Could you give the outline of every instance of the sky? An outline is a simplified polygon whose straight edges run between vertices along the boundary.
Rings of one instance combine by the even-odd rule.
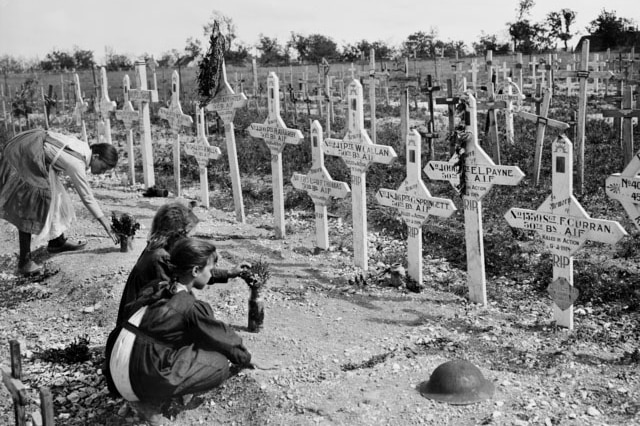
[[[186,0],[179,1],[151,0],[0,0],[0,54],[26,59],[42,59],[55,49],[72,53],[75,48],[93,51],[97,63],[104,63],[106,47],[117,53],[136,57],[146,53],[157,57],[172,49],[183,50],[189,37],[200,39],[205,50],[208,44],[202,27],[211,20],[212,12],[216,10],[233,19],[238,39],[252,48],[262,35],[275,38],[284,46],[292,31],[303,35],[320,34],[331,37],[338,45],[353,44],[361,40],[385,42],[393,46],[399,45],[412,33],[434,29],[442,40],[462,40],[470,47],[484,33],[497,35],[506,41],[506,23],[515,21],[518,0],[464,0],[450,1],[404,0],[373,1],[369,0],[321,0],[312,2],[303,0]],[[573,28],[583,35],[589,22],[598,16],[603,7],[608,11],[615,11],[617,16],[633,19],[636,25],[640,24],[640,9],[636,0],[536,0],[530,17],[533,22],[542,21],[549,12],[567,8],[577,11],[577,18]],[[579,40],[577,35],[569,42],[574,44]]]

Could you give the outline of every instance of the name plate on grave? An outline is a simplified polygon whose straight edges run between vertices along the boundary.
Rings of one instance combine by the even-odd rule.
[[[145,102],[149,103],[153,101],[154,101],[153,96],[153,91],[132,89],[129,93],[129,100],[133,102]]]
[[[189,155],[194,156],[200,168],[206,168],[210,159],[216,159],[222,154],[219,148],[215,146],[210,146],[200,143],[189,143],[184,145],[185,152]]]
[[[558,278],[548,286],[547,291],[554,303],[563,311],[569,309],[577,299],[580,291],[570,284],[566,278]]]
[[[223,122],[226,124],[232,122],[237,108],[244,106],[247,100],[246,96],[243,94],[231,94],[229,95],[219,95],[214,98],[211,103],[206,106],[207,110],[215,111]]]
[[[310,170],[309,174],[305,175],[294,173],[291,179],[292,185],[297,189],[307,192],[315,204],[325,205],[329,202],[330,198],[343,198],[349,193],[349,189],[345,182],[337,181],[330,178],[324,170],[320,168],[315,168]]]
[[[281,153],[285,144],[298,144],[302,137],[300,130],[283,127],[279,127],[279,120],[275,119],[267,119],[264,124],[256,123],[249,124],[249,134],[254,137],[262,138],[270,149],[272,153]]]
[[[361,132],[348,132],[342,140],[332,139],[325,139],[326,152],[331,155],[340,156],[346,164],[353,172],[360,173],[366,172],[371,162],[381,162],[388,163],[397,157],[395,152],[391,147],[382,145],[375,145],[370,142],[366,144],[365,139],[369,137]]]
[[[506,219],[511,226],[523,229],[535,230],[540,234],[546,247],[554,252],[569,256],[576,252],[584,243],[588,239],[614,244],[621,238],[620,227],[617,222],[584,217],[555,214],[548,212],[513,208],[506,214]],[[569,205],[573,203],[571,198],[554,203],[555,208]]]
[[[525,98],[524,97],[523,95],[519,94],[497,94],[493,96],[496,101],[512,101],[516,102],[520,101]]]
[[[633,203],[640,203],[640,178],[636,177],[635,178],[625,177],[618,175],[612,175],[607,178],[606,183],[606,192],[609,197],[622,201],[629,201]]]
[[[382,205],[396,208],[407,225],[413,227],[421,227],[430,215],[444,217],[448,217],[456,210],[451,200],[426,196],[426,189],[415,183],[411,184],[405,180],[398,191],[394,190],[380,188],[376,194],[377,201]]]

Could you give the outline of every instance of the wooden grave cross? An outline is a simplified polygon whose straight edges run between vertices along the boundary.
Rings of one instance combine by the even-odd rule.
[[[358,80],[353,79],[347,88],[348,122],[347,132],[342,140],[327,138],[323,141],[325,154],[341,157],[351,172],[351,177],[354,259],[355,266],[359,267],[364,270],[368,270],[367,229],[366,188],[366,172],[372,162],[390,164],[398,157],[391,146],[373,144],[364,127],[363,90],[362,86]]]
[[[519,167],[496,165],[492,160],[478,144],[476,102],[472,94],[468,93],[461,99],[466,105],[466,143],[463,160],[457,153],[448,161],[429,161],[424,170],[429,178],[435,180],[448,180],[456,190],[462,194],[465,223],[465,233],[467,260],[467,278],[469,290],[469,298],[473,303],[487,304],[482,221],[482,198],[489,192],[493,185],[517,185],[524,176]]]
[[[611,71],[589,71],[588,62],[590,45],[588,39],[583,40],[580,65],[578,70],[572,71],[561,70],[557,71],[555,76],[558,78],[565,78],[567,77],[578,78],[579,82],[578,109],[578,122],[576,130],[577,135],[575,141],[577,150],[576,163],[577,170],[575,186],[578,193],[583,194],[584,172],[585,130],[586,121],[587,93],[587,84],[588,78],[600,78],[607,79],[614,75]]]
[[[506,213],[505,218],[511,227],[536,231],[541,237],[546,248],[552,252],[553,274],[552,282],[547,289],[554,303],[554,318],[558,326],[573,329],[573,305],[579,293],[573,286],[573,254],[588,240],[614,244],[627,234],[619,223],[611,220],[593,219],[588,215],[573,194],[573,149],[571,141],[564,135],[560,135],[552,144],[552,192],[537,210],[512,208]]]
[[[472,83],[473,88],[474,92],[477,91],[477,76],[479,71],[479,67],[478,63],[476,59],[473,59],[469,70],[468,72],[471,73]]]
[[[627,165],[622,173],[613,174],[606,179],[606,193],[610,198],[618,200],[623,206],[636,228],[640,231],[640,178],[638,175],[640,171],[640,152],[638,152]]]
[[[534,161],[532,173],[534,178],[534,185],[538,187],[540,180],[542,154],[545,134],[547,126],[553,127],[559,129],[563,132],[570,128],[570,124],[548,118],[548,114],[552,95],[552,93],[549,87],[542,88],[543,96],[539,113],[535,114],[523,111],[516,112],[519,116],[537,124],[536,141]]]
[[[98,142],[104,142],[112,144],[110,121],[110,112],[116,110],[116,102],[110,100],[108,92],[108,84],[106,70],[105,66],[100,68],[101,81],[100,85],[101,91],[101,96],[99,101],[96,106],[97,112],[99,113],[100,119],[98,122]]]
[[[377,142],[376,113],[376,88],[380,83],[380,79],[376,77],[375,64],[375,51],[372,47],[370,50],[370,65],[369,74],[367,78],[362,79],[362,83],[368,86],[369,92],[370,120],[370,133],[371,139],[374,144]]]
[[[263,124],[257,123],[250,124],[249,131],[250,135],[264,140],[271,152],[271,162],[273,189],[274,219],[274,225],[276,238],[284,239],[285,235],[284,199],[283,190],[282,152],[286,144],[299,144],[303,138],[303,134],[300,130],[287,128],[280,115],[279,80],[277,76],[274,72],[270,72],[267,79],[268,89],[268,116]]]
[[[118,120],[122,121],[127,132],[127,150],[129,166],[129,172],[130,184],[135,184],[135,161],[134,152],[133,129],[133,124],[140,121],[140,116],[139,112],[135,110],[129,98],[130,89],[130,80],[128,75],[123,76],[123,106],[121,110],[116,110],[115,115]]]
[[[75,94],[76,100],[74,109],[73,116],[76,120],[76,124],[79,126],[83,126],[84,121],[83,118],[84,113],[88,110],[88,103],[83,100],[82,94],[80,86],[79,77],[77,73],[74,74]]]
[[[516,103],[516,111],[521,108],[524,97],[519,87],[512,81],[511,77],[506,77],[502,84],[499,85],[495,90],[499,92],[493,95],[496,101],[504,101],[506,105],[504,109],[505,115],[505,127],[507,142],[512,145],[514,144],[514,124],[513,120],[514,102]]]
[[[433,86],[432,77],[430,74],[426,76],[426,85],[420,88],[421,92],[426,93],[428,98],[427,102],[429,113],[429,118],[427,121],[427,132],[420,134],[428,140],[429,160],[435,160],[435,145],[434,140],[440,136],[435,131],[434,106],[434,96],[433,92],[440,91],[440,86]]]
[[[323,139],[323,132],[320,123],[315,119],[311,125],[311,135],[312,165],[309,173],[305,175],[295,172],[290,180],[294,188],[307,192],[313,201],[315,208],[316,242],[316,247],[325,250],[329,249],[327,206],[331,198],[344,198],[349,194],[350,190],[349,186],[343,182],[333,180],[326,169],[324,164]]]
[[[511,69],[508,67],[507,66],[506,62],[502,62],[502,67],[498,67],[497,71],[501,73],[502,75],[502,82],[506,82],[508,77],[510,77]]]
[[[465,74],[468,72],[463,69],[463,61],[461,61],[455,65],[456,67],[453,74],[454,74],[454,79],[453,83],[456,88],[457,91],[461,91],[465,90],[463,86]]]
[[[640,120],[640,109],[633,109],[633,100],[632,85],[625,85],[623,95],[621,109],[619,110],[602,110],[603,117],[617,117],[622,119],[622,137],[621,141],[623,150],[624,162],[625,165],[629,164],[634,156],[633,123],[633,119],[634,117]]]
[[[498,123],[497,116],[497,111],[507,107],[507,103],[502,100],[496,100],[495,85],[495,73],[488,83],[487,88],[487,98],[476,105],[479,110],[481,108],[486,110],[485,133],[486,142],[491,145],[493,152],[493,157],[497,164],[501,164]]]
[[[453,91],[453,85],[451,79],[447,79],[446,85],[447,85],[446,93],[446,97],[442,98],[436,98],[434,103],[441,105],[447,105],[448,123],[448,133],[451,134],[455,131],[455,120],[456,106],[459,102],[461,98],[454,96]],[[455,151],[455,146],[451,142],[449,152],[451,157]],[[453,138],[450,139],[453,141]]]
[[[195,143],[185,143],[184,148],[186,154],[195,157],[199,167],[199,176],[201,192],[201,201],[203,206],[208,210],[210,206],[209,197],[209,189],[207,167],[210,160],[214,160],[219,158],[221,154],[220,148],[210,145],[205,134],[205,122],[204,109],[196,106],[196,124],[197,134]]]
[[[496,81],[496,75],[494,70],[493,61],[493,51],[491,50],[486,51],[485,69],[487,73],[487,86],[489,86],[493,83],[494,85]]]
[[[518,52],[516,55],[516,61],[514,66],[516,71],[515,70],[516,83],[520,88],[522,92],[524,92],[524,88],[523,83],[524,85],[523,74],[523,64],[522,53]]]
[[[233,122],[236,110],[247,104],[247,96],[243,93],[235,94],[227,80],[226,71],[226,66],[223,62],[222,69],[222,77],[220,81],[221,87],[219,92],[205,108],[211,111],[215,111],[224,124],[225,134],[225,138],[229,163],[234,201],[236,220],[241,223],[245,223],[245,216],[242,192],[235,137],[235,128]]]
[[[150,103],[158,103],[158,95],[155,76],[154,73],[154,89],[147,89],[147,81],[146,62],[143,60],[138,60],[135,64],[136,89],[129,90],[129,98],[131,102],[136,102],[138,106],[138,112],[141,114],[139,122],[140,126],[141,140],[140,146],[142,159],[144,184],[147,189],[151,187],[155,186],[155,180],[153,164],[153,157],[151,127],[150,114]]]
[[[376,199],[379,204],[397,209],[408,228],[408,245],[407,249],[408,263],[408,276],[421,285],[423,280],[422,263],[422,227],[430,215],[447,218],[453,214],[456,208],[453,202],[449,199],[433,197],[427,188],[421,177],[422,170],[421,161],[421,135],[413,128],[409,133],[406,140],[406,177],[397,190],[393,190],[381,188],[376,192]]]
[[[408,67],[394,69],[392,75],[390,72],[389,81],[390,87],[395,88],[399,88],[401,92],[401,106],[400,110],[401,132],[401,140],[406,140],[409,129],[409,111],[408,107],[409,99],[409,89],[416,92],[419,90],[420,86],[419,78],[409,76]],[[406,101],[406,106],[403,105]]]
[[[159,109],[158,113],[159,117],[167,121],[175,137],[173,145],[174,175],[177,197],[181,197],[180,168],[180,136],[179,132],[181,127],[189,127],[193,124],[193,120],[191,116],[183,114],[179,99],[180,83],[178,71],[174,70],[172,74],[172,97],[168,108],[164,107]]]
[[[532,56],[529,63],[529,67],[531,72],[531,87],[532,89],[536,87],[537,83],[537,78],[536,74],[537,74],[538,61],[536,56]]]

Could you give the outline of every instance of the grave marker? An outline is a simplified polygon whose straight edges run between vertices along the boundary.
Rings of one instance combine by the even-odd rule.
[[[460,98],[453,96],[453,85],[451,79],[447,79],[447,94],[445,98],[436,98],[435,100],[436,104],[443,105],[447,105],[448,111],[448,131],[451,135],[455,130],[455,110]],[[449,153],[451,157],[455,151],[455,147],[453,143],[453,138],[450,138],[452,142],[450,144],[450,149]]]
[[[521,92],[519,87],[513,82],[510,77],[506,77],[503,83],[498,88],[498,93],[493,96],[496,101],[503,101],[507,104],[504,109],[505,115],[505,127],[507,142],[513,145],[514,143],[514,133],[513,110],[513,103],[516,102],[516,106],[518,110],[520,109],[524,96]]]
[[[101,67],[100,70],[101,81],[100,85],[101,93],[100,99],[96,105],[96,109],[99,114],[100,118],[98,122],[98,142],[104,142],[112,144],[110,121],[110,112],[116,110],[116,102],[109,100],[107,75],[105,67]]]
[[[559,326],[573,329],[573,312],[572,305],[577,293],[573,286],[573,254],[588,240],[614,244],[627,234],[617,221],[590,218],[573,194],[573,149],[571,141],[564,135],[560,135],[552,145],[552,193],[537,210],[513,208],[508,211],[505,217],[510,226],[527,230],[535,230],[541,237],[545,245],[553,254],[553,278],[548,290],[554,300],[554,318]]]
[[[291,179],[292,185],[297,189],[307,192],[313,201],[315,208],[316,242],[316,246],[327,251],[329,247],[327,211],[327,206],[331,198],[345,198],[350,191],[349,187],[346,183],[333,180],[324,166],[323,138],[322,127],[318,121],[314,120],[311,125],[311,135],[312,165],[309,173],[305,175],[298,173],[294,173]]]
[[[153,156],[151,134],[150,111],[149,106],[151,102],[158,103],[158,96],[157,87],[151,90],[147,89],[147,83],[146,62],[143,60],[138,60],[135,65],[136,73],[136,89],[131,89],[129,92],[130,101],[138,103],[138,111],[140,114],[141,149],[143,170],[143,177],[146,189],[155,186],[155,179],[153,165]]]
[[[201,201],[203,206],[208,210],[210,206],[209,197],[209,189],[207,169],[208,162],[213,159],[217,159],[222,154],[218,147],[210,145],[205,134],[205,124],[204,109],[196,106],[196,116],[197,122],[196,124],[197,134],[195,143],[185,143],[184,148],[186,154],[195,157],[199,167],[199,176],[201,191]]]
[[[88,107],[88,103],[84,102],[80,86],[79,77],[77,73],[74,74],[75,94],[76,100],[74,109],[73,113],[73,117],[76,119],[76,123],[78,126],[82,126],[84,121],[83,118],[83,114],[87,111]]]
[[[370,133],[372,141],[375,144],[377,140],[376,121],[376,86],[380,83],[380,79],[376,78],[375,63],[375,51],[372,47],[370,50],[370,67],[369,74],[368,78],[363,79],[364,84],[368,85],[369,91],[370,118],[371,128]]]
[[[475,92],[477,92],[477,75],[479,71],[479,67],[477,61],[478,60],[474,58],[471,63],[471,64],[470,68],[468,72],[471,73],[473,90]]]
[[[524,82],[523,77],[523,66],[522,53],[518,52],[516,55],[516,59],[515,68],[516,70],[515,75],[516,79],[516,83],[523,93],[524,89],[524,85],[523,87]]]
[[[226,66],[223,62],[222,69],[221,88],[219,92],[205,108],[216,112],[224,124],[226,144],[230,169],[235,210],[236,220],[241,223],[245,223],[245,216],[240,176],[237,155],[237,151],[235,139],[235,130],[233,121],[235,116],[235,111],[245,105],[247,101],[247,97],[242,93],[236,94],[231,88],[227,80],[226,73]]]
[[[256,123],[252,123],[249,128],[250,135],[264,140],[271,152],[271,162],[273,189],[274,217],[274,225],[276,238],[284,239],[285,235],[284,201],[283,188],[282,165],[282,154],[285,144],[299,144],[303,137],[301,130],[287,128],[280,115],[279,80],[275,73],[270,72],[267,79],[268,87],[268,116],[263,124]]]
[[[421,163],[421,135],[413,128],[406,139],[406,165],[407,175],[398,190],[393,190],[381,188],[376,192],[376,198],[379,204],[397,209],[408,228],[408,275],[420,285],[423,281],[422,264],[422,227],[430,215],[448,218],[453,214],[456,208],[453,202],[448,199],[433,197],[428,190],[421,177],[422,170]]]
[[[179,132],[181,127],[189,127],[193,124],[193,120],[191,116],[183,114],[179,99],[180,81],[178,72],[174,70],[172,76],[172,94],[170,103],[168,108],[163,107],[159,109],[158,114],[160,118],[167,120],[170,127],[175,137],[173,144],[174,176],[177,197],[181,197],[180,168],[180,136]]]
[[[633,124],[633,117],[640,119],[640,109],[633,109],[633,95],[631,86],[627,84],[624,88],[621,109],[619,110],[602,110],[603,117],[614,117],[621,118],[622,122],[622,135],[621,142],[623,150],[624,160],[624,164],[626,165],[630,163],[634,155]]]
[[[348,116],[348,128],[343,140],[328,138],[324,140],[326,154],[341,157],[351,172],[351,179],[353,223],[354,264],[364,270],[368,270],[367,233],[366,186],[366,171],[372,162],[387,164],[391,163],[398,157],[391,146],[373,144],[364,128],[363,91],[361,83],[354,79],[347,88]]]
[[[565,131],[570,128],[569,124],[548,118],[548,114],[552,95],[551,91],[548,87],[542,88],[543,94],[543,98],[539,114],[538,115],[523,111],[519,111],[517,114],[526,119],[537,123],[536,144],[534,161],[532,173],[534,176],[534,185],[538,186],[540,179],[541,163],[545,132],[547,125]]]
[[[134,109],[129,98],[130,88],[130,80],[128,75],[125,75],[123,79],[123,106],[122,110],[117,110],[115,113],[116,119],[122,121],[127,132],[127,148],[129,167],[129,172],[130,184],[135,184],[135,161],[134,152],[133,129],[133,123],[141,121],[139,112]]]
[[[609,71],[601,71],[597,72],[589,71],[588,63],[589,53],[589,39],[583,39],[580,66],[578,70],[574,71],[569,71],[559,70],[556,74],[556,78],[562,78],[571,77],[579,79],[578,113],[577,136],[575,141],[578,152],[577,155],[576,167],[578,168],[576,176],[576,190],[581,194],[583,193],[584,171],[585,129],[586,119],[587,85],[588,78],[610,78],[614,74]]]
[[[426,86],[422,87],[421,90],[422,92],[427,94],[428,100],[429,118],[427,122],[427,132],[423,135],[428,141],[429,152],[429,156],[430,160],[435,160],[435,148],[434,139],[437,139],[439,135],[435,133],[434,126],[435,121],[434,118],[434,99],[433,92],[440,91],[440,86],[433,86],[432,81],[431,75],[427,75],[427,79]]]
[[[430,161],[424,170],[428,177],[435,180],[448,180],[456,190],[462,194],[465,217],[465,231],[467,262],[467,278],[469,289],[469,298],[473,303],[487,304],[483,240],[482,215],[482,199],[489,191],[493,185],[517,185],[524,175],[518,167],[496,165],[478,143],[477,128],[476,101],[472,94],[467,93],[463,99],[467,107],[466,128],[466,143],[463,160],[457,153],[448,161]],[[458,173],[463,167],[463,174]]]
[[[609,197],[617,200],[621,203],[628,214],[631,220],[638,230],[640,230],[640,178],[637,176],[640,171],[640,152],[638,152],[627,165],[622,173],[613,174],[606,179],[606,192]]]
[[[485,130],[485,134],[486,142],[492,146],[493,153],[493,157],[497,164],[501,163],[498,123],[497,116],[497,111],[506,108],[507,105],[505,101],[500,100],[496,100],[495,85],[495,73],[489,81],[487,87],[487,98],[484,100],[478,103],[478,108],[486,109]]]

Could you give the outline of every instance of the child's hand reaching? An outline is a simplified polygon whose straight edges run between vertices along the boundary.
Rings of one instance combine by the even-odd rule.
[[[251,268],[251,264],[247,262],[241,262],[230,270],[229,273],[229,277],[231,278],[235,278],[240,276],[244,273],[245,273]]]

